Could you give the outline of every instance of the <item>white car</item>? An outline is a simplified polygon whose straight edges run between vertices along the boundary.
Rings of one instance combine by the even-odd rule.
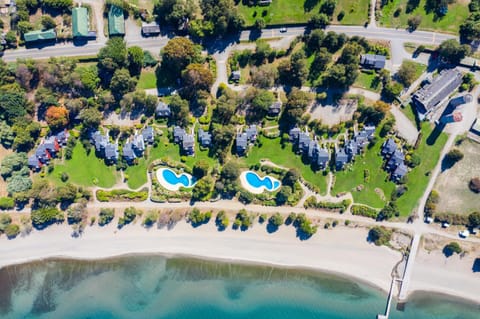
[[[469,235],[470,234],[468,230],[464,230],[459,232],[459,236],[462,238],[467,238]]]
[[[282,29],[281,27],[279,31],[282,33],[283,33],[287,32],[287,28],[286,27],[282,27]]]

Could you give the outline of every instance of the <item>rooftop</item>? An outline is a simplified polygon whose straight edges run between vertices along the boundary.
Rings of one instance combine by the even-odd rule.
[[[48,30],[44,30],[46,31],[39,30],[28,32],[24,34],[24,38],[25,42],[31,42],[47,40],[51,40],[56,39],[56,33],[54,29],[50,29]]]
[[[125,33],[125,29],[124,14],[123,9],[117,6],[113,5],[111,5],[108,15],[108,23],[109,35],[124,35]]]
[[[83,7],[76,7],[72,9],[72,33],[73,37],[87,37],[89,34],[89,19],[88,12],[87,8]]]

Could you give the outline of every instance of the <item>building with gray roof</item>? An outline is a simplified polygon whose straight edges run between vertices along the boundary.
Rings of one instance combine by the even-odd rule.
[[[245,133],[246,131],[248,141],[253,143],[254,142],[256,141],[258,132],[257,131],[257,127],[255,125],[251,125],[246,129]]]
[[[107,143],[105,147],[105,160],[108,162],[112,163],[116,163],[118,159],[119,155],[118,150],[118,144],[116,143]]]
[[[125,159],[128,164],[130,164],[135,160],[136,156],[132,146],[132,143],[130,142],[126,142],[123,148],[122,153],[123,158]]]
[[[236,143],[236,151],[237,155],[241,155],[239,156],[245,155],[248,145],[248,141],[247,134],[245,133],[239,133],[237,134]]]
[[[389,138],[384,142],[382,146],[381,153],[384,156],[389,156],[395,152],[397,150],[397,146],[393,138]]]
[[[363,54],[365,55],[361,55],[360,62],[361,66],[365,68],[376,69],[382,69],[385,67],[386,61],[386,56],[381,55],[369,54]]]
[[[178,126],[175,126],[174,129],[173,134],[174,138],[174,142],[178,144],[183,141],[184,136],[186,135],[186,131],[182,128]]]
[[[419,118],[422,119],[442,103],[456,90],[457,90],[462,83],[463,77],[462,73],[456,69],[447,69],[449,70],[444,70],[429,84],[420,89],[412,96],[412,100],[419,114]]]
[[[182,143],[182,149],[184,153],[184,154],[188,155],[193,156],[195,152],[194,136],[191,134],[186,134],[183,136]]]
[[[341,149],[336,149],[335,156],[335,165],[337,170],[339,170],[343,169],[348,162],[348,156],[345,152],[343,148],[339,148]]]
[[[204,131],[204,130],[200,128],[198,131],[198,140],[201,146],[204,147],[209,147],[211,144],[212,140],[212,136],[208,131]]]
[[[165,103],[161,101],[159,101],[155,110],[155,113],[157,117],[170,117],[171,115],[171,110],[169,106]]]
[[[408,172],[408,170],[407,166],[403,163],[399,164],[401,165],[398,165],[391,175],[391,178],[393,181],[398,183]]]
[[[268,111],[268,115],[273,117],[277,116],[281,113],[282,103],[281,101],[277,101],[275,102],[269,106]]]
[[[145,143],[143,137],[143,135],[139,134],[137,134],[133,137],[132,142],[132,146],[137,156],[142,156],[144,151],[145,151]]]
[[[142,135],[145,142],[149,144],[153,144],[154,142],[154,131],[152,126],[146,126],[141,132]]]

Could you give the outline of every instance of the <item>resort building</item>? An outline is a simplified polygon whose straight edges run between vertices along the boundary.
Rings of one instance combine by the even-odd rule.
[[[382,69],[385,67],[386,61],[386,57],[382,55],[366,54],[362,55],[361,54],[360,62],[361,66],[365,68],[374,69]]]
[[[408,168],[405,163],[405,156],[402,150],[398,148],[393,138],[389,138],[388,140],[383,143],[381,150],[381,154],[386,162],[385,166],[385,170],[390,173],[390,179],[396,183],[400,182],[400,181],[408,172]]]
[[[337,147],[335,154],[335,165],[337,170],[342,170],[348,162],[348,157],[343,148],[338,149]]]
[[[165,103],[161,101],[159,101],[156,108],[155,113],[157,117],[163,117],[163,118],[172,116],[171,115],[171,110],[169,106]]]
[[[248,141],[247,134],[245,133],[239,133],[237,134],[236,143],[236,154],[240,156],[245,155],[248,145]]]
[[[136,157],[135,153],[133,149],[132,144],[131,142],[126,142],[124,146],[123,145],[122,155],[125,160],[128,164],[132,164]]]
[[[290,142],[295,143],[298,141],[299,136],[301,132],[300,128],[296,127],[293,127],[289,132],[289,138]]]
[[[116,163],[118,159],[119,155],[118,148],[118,144],[116,143],[107,143],[107,144],[105,147],[105,151],[104,156],[105,154],[105,160],[109,163]]]
[[[112,36],[121,36],[125,35],[125,29],[124,14],[123,9],[114,5],[111,5],[110,8],[108,15],[108,25],[109,35]]]
[[[67,131],[61,131],[56,135],[52,135],[47,138],[39,145],[35,151],[35,153],[28,157],[28,166],[33,170],[37,171],[44,165],[48,165],[51,159],[56,157],[61,147],[66,145],[68,140],[69,135]]]
[[[278,101],[270,105],[268,109],[268,115],[272,117],[274,117],[278,116],[281,112],[282,102]]]
[[[160,28],[159,24],[155,22],[147,23],[143,22],[142,25],[141,31],[142,35],[146,37],[151,36],[155,36],[160,34]]]
[[[257,131],[257,127],[254,125],[250,125],[246,130],[247,138],[249,142],[254,143],[256,141],[258,132]]]
[[[183,139],[184,135],[186,135],[186,131],[182,128],[178,126],[175,126],[174,129],[173,133],[174,139],[174,143],[175,143],[179,144]]]
[[[106,146],[109,141],[108,135],[101,135],[103,134],[99,131],[96,131],[92,133],[91,137],[91,141],[94,146],[97,153],[102,153],[105,149]]]
[[[56,34],[55,29],[51,29],[47,30],[44,31],[40,30],[39,30],[28,32],[24,34],[24,39],[27,45],[28,44],[40,42],[52,41],[52,42],[56,40]]]
[[[211,146],[212,140],[212,135],[208,132],[200,128],[198,131],[198,140],[201,146],[206,148]]]
[[[415,93],[412,98],[412,100],[417,110],[420,119],[424,118],[431,112],[448,99],[449,96],[456,90],[457,90],[462,83],[463,76],[461,72],[456,69],[449,69],[447,70],[443,70],[431,83],[426,85]]]
[[[142,135],[145,142],[149,144],[153,144],[154,142],[154,132],[153,127],[149,126],[146,126],[141,132]]]
[[[89,17],[87,8],[83,7],[76,7],[72,9],[72,32],[73,38],[85,38],[89,37]]]
[[[381,155],[385,156],[393,154],[397,148],[397,146],[393,138],[389,138],[383,143],[381,151]]]
[[[193,156],[195,152],[194,135],[192,134],[187,134],[185,130],[183,128],[176,126],[174,129],[173,133],[174,141],[175,143],[180,145],[182,153],[186,155],[188,155]]]
[[[132,146],[134,151],[137,156],[143,156],[143,154],[145,150],[145,142],[142,134],[135,134],[132,140]]]

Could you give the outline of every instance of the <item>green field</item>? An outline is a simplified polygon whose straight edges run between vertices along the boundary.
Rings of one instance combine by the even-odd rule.
[[[321,1],[301,0],[275,0],[268,6],[248,6],[241,3],[238,6],[239,11],[246,21],[246,26],[253,26],[257,18],[263,18],[268,25],[290,24],[299,23],[306,23],[314,14],[318,13],[321,5]],[[356,1],[346,0],[338,0],[332,22],[336,24],[359,25],[363,25],[368,19],[368,6],[369,0],[360,0]],[[343,10],[345,14],[341,21],[337,21],[336,16]]]
[[[87,154],[81,143],[77,143],[73,151],[72,160],[65,160],[64,163],[55,163],[54,170],[46,176],[47,178],[58,185],[63,183],[60,178],[63,172],[67,173],[69,177],[68,182],[81,186],[91,187],[96,186],[107,188],[114,186],[119,175],[116,171],[115,166],[107,166],[102,159],[96,157],[94,148],[87,156]]]
[[[429,174],[435,167],[439,160],[441,152],[449,136],[442,132],[436,139],[434,144],[429,145],[430,139],[432,138],[433,126],[428,122],[421,122],[421,132],[423,136],[422,140],[416,152],[421,158],[421,164],[410,171],[408,175],[408,191],[396,201],[402,216],[407,216],[415,209],[427,186],[430,178]]]
[[[284,148],[283,149],[280,143],[280,138],[271,139],[261,136],[259,138],[262,144],[262,147],[255,146],[249,151],[248,156],[244,159],[246,164],[250,166],[260,163],[260,160],[267,159],[276,164],[288,168],[294,168],[298,169],[305,180],[312,184],[318,186],[322,194],[326,194],[327,181],[327,177],[322,174],[322,172],[316,172],[312,170],[310,166],[303,163],[301,157],[293,152],[291,143]]]
[[[382,208],[390,197],[391,193],[395,188],[395,184],[389,180],[387,172],[382,169],[383,159],[379,154],[381,149],[382,141],[378,141],[373,148],[366,150],[364,156],[357,156],[354,163],[351,167],[339,172],[335,173],[335,183],[333,189],[333,194],[345,192],[351,192],[355,202],[377,208]],[[365,169],[369,171],[369,180],[364,178]],[[360,186],[361,190],[356,189]]]
[[[139,80],[137,84],[137,88],[142,89],[153,89],[157,87],[157,80],[155,72],[152,70],[150,71],[146,70],[142,70]]]
[[[419,15],[422,17],[422,21],[418,28],[422,30],[439,31],[458,34],[459,27],[469,14],[468,5],[467,1],[457,1],[455,4],[449,5],[448,13],[443,17],[437,17],[433,12],[427,13],[425,9],[426,0],[421,0],[417,8],[412,12],[407,14],[405,11],[408,0],[393,0],[383,7],[379,21],[382,26],[389,27],[394,27],[407,28],[408,17]],[[401,12],[398,17],[394,17],[394,13],[398,7],[402,8]]]
[[[379,93],[381,91],[382,87],[381,82],[378,77],[376,73],[371,73],[371,74],[363,72],[360,72],[358,76],[353,85],[353,86],[358,87],[369,90]]]

